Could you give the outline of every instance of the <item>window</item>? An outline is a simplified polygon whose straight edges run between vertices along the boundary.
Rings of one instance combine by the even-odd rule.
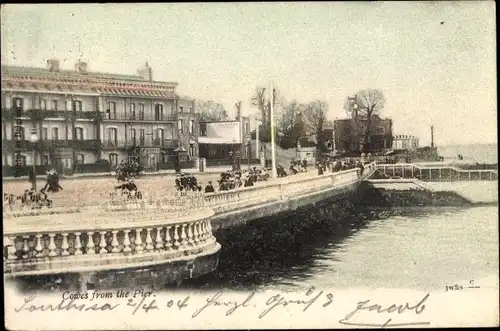
[[[52,138],[53,140],[57,140],[59,139],[58,136],[58,129],[59,128],[55,127],[53,128],[52,129]]]
[[[382,135],[386,132],[385,131],[383,127],[379,127],[376,129],[376,133],[380,135]]]
[[[132,145],[135,145],[136,143],[136,129],[132,128],[130,130],[130,140]]]
[[[135,120],[136,118],[136,108],[134,103],[131,103],[130,106],[130,119]]]
[[[108,128],[107,131],[108,141],[113,143],[116,144],[117,138],[117,129],[115,128]]]
[[[17,140],[25,140],[25,132],[24,127],[20,126],[14,126],[14,139]]]
[[[42,155],[41,161],[42,165],[48,165],[49,163],[49,156],[47,155]]]
[[[189,147],[189,154],[190,156],[194,156],[194,144],[190,144]]]
[[[201,123],[199,124],[200,136],[207,136],[207,130],[206,123]]]
[[[141,145],[144,144],[145,140],[145,131],[144,129],[140,129],[139,132],[139,137]]]
[[[15,161],[15,165],[18,166],[26,166],[26,156],[21,154],[16,154]]]
[[[116,119],[116,103],[114,102],[108,102],[108,106],[106,111],[108,119]]]
[[[179,112],[182,113],[183,113],[183,106],[180,106],[179,108]]]
[[[83,134],[83,128],[79,127],[75,128],[75,140],[82,140],[84,139]]]
[[[73,103],[73,110],[76,111],[82,111],[82,101],[78,100],[74,100]]]
[[[190,120],[189,123],[189,133],[193,133],[194,131],[194,120]]]
[[[43,140],[47,140],[48,138],[48,129],[47,127],[43,127],[42,130],[42,135],[41,139]]]
[[[144,104],[140,103],[142,104],[139,104],[139,120],[144,120]]]
[[[115,153],[110,153],[109,156],[109,162],[112,164],[110,165],[117,166],[118,164],[118,155]]]
[[[56,100],[52,100],[51,103],[52,110],[58,110],[58,101]]]
[[[163,105],[159,104],[156,104],[155,107],[155,120],[158,121],[162,121],[163,119]]]
[[[23,98],[13,98],[12,102],[14,110],[17,110],[22,111],[23,109]]]
[[[178,129],[179,133],[182,133],[183,131],[182,123],[182,119],[179,119],[178,122]]]
[[[41,99],[39,101],[39,108],[42,110],[47,110],[47,100]]]
[[[76,164],[84,164],[84,155],[82,154],[77,154],[76,157]]]

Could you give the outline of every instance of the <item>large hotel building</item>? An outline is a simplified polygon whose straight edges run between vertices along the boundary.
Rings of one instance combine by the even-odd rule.
[[[11,66],[1,66],[3,172],[4,176],[12,175],[8,169],[26,167],[34,163],[41,166],[58,165],[68,169],[92,169],[97,164],[109,162],[114,165],[132,156],[137,158],[145,168],[153,170],[173,168],[173,163],[180,149],[181,162],[192,162],[198,157],[198,135],[199,127],[194,107],[194,100],[179,97],[176,92],[177,83],[153,81],[152,70],[148,65],[138,70],[138,75],[107,74],[87,71],[87,63],[77,62],[74,70],[61,70],[58,60],[48,60],[46,68],[34,68]]]

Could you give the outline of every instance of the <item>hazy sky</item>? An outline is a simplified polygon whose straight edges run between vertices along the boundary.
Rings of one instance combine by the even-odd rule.
[[[59,58],[63,68],[72,69],[78,57],[87,62],[91,71],[132,74],[147,61],[153,69],[154,79],[179,82],[178,93],[200,99],[220,101],[233,113],[235,101],[243,100],[243,114],[255,113],[250,100],[256,85],[268,86],[271,79],[286,99],[307,102],[316,99],[326,100],[330,107],[329,119],[346,117],[343,107],[345,97],[365,88],[380,88],[388,100],[382,115],[393,118],[395,133],[418,135],[423,145],[430,142],[430,125],[434,124],[436,144],[497,142],[496,99],[495,12],[494,2],[485,2],[331,3],[248,3],[76,5],[8,5],[2,7],[2,64],[44,67],[48,58]]]

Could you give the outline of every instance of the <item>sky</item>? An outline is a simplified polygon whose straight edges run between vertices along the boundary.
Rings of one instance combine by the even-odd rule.
[[[235,102],[242,100],[242,115],[258,114],[251,101],[256,86],[269,87],[272,82],[285,100],[304,102],[323,100],[329,104],[329,120],[347,117],[343,107],[346,97],[368,88],[381,89],[387,101],[380,116],[393,118],[395,134],[411,134],[420,137],[421,146],[430,143],[430,125],[435,126],[435,144],[497,143],[496,61],[495,6],[493,1],[469,2],[354,2],[254,3],[84,4],[3,5],[1,11],[1,64],[44,67],[48,58],[58,58],[63,68],[72,70],[77,59],[87,62],[91,71],[132,74],[147,61],[152,68],[154,80],[178,82],[178,93],[198,99],[219,101],[234,115]]]

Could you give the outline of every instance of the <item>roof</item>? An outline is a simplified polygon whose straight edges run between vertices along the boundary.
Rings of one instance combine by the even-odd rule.
[[[67,93],[97,95],[104,95],[124,97],[137,97],[178,99],[175,89],[178,83],[144,81],[140,76],[121,75],[100,73],[94,73],[82,74],[75,71],[64,70],[57,72],[51,72],[47,69],[10,66],[2,66],[2,90],[25,91],[31,91],[43,93]]]

